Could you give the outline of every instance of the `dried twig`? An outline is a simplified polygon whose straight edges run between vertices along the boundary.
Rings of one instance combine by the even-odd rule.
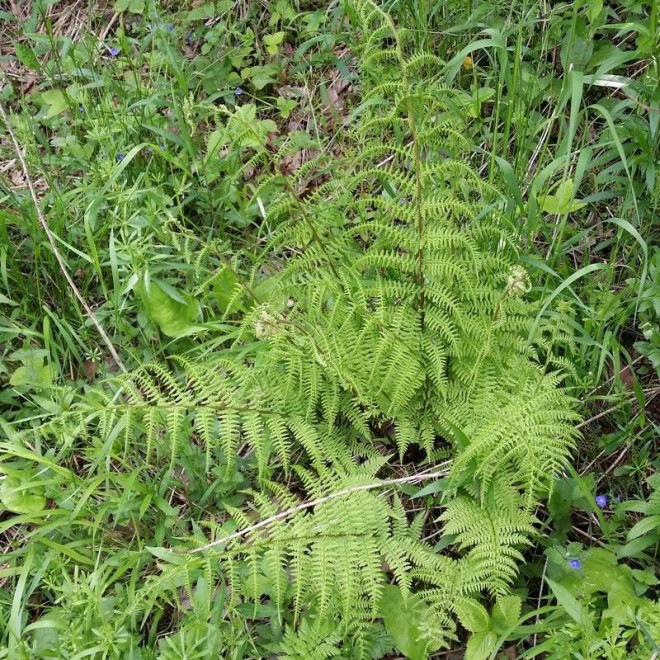
[[[413,483],[444,477],[448,474],[448,468],[438,471],[423,473],[366,484],[345,489],[311,501],[295,506],[222,538],[194,549],[187,551],[187,554],[201,552],[243,536],[268,526],[277,521],[284,519],[297,512],[315,507],[326,502],[358,492],[366,491],[398,484]],[[447,461],[444,466],[450,465]]]
[[[635,402],[638,397],[633,396],[609,408],[578,424],[576,428],[581,428],[617,410],[624,405]],[[653,387],[643,391],[644,395],[652,395],[646,402],[647,406],[660,392],[660,387]]]
[[[540,587],[537,602],[536,609],[540,610],[543,593],[544,589],[547,567],[548,567],[548,558],[546,557],[542,573]],[[532,646],[536,648],[537,641],[537,637],[538,633],[535,632]],[[540,620],[540,615],[538,612],[535,619],[535,625],[538,625]]]
[[[61,271],[75,296],[83,307],[87,315],[99,332],[115,362],[122,371],[126,372],[127,370],[112,342],[101,325],[91,308],[85,300],[75,283],[57,246],[55,238],[47,222],[39,203],[35,190],[23,153],[12,128],[4,107],[0,102],[0,114],[6,126],[26,180],[39,221],[46,234]]]

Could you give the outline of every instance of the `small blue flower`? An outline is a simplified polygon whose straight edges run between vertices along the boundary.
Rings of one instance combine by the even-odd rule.
[[[165,151],[166,149],[166,145],[163,143],[161,143],[160,142],[159,147],[161,151]]]
[[[168,32],[172,33],[174,30],[174,26],[172,24],[168,24],[167,28]]]
[[[615,497],[616,502],[619,503],[622,501],[621,495],[619,494],[618,493]]]
[[[126,156],[122,153],[120,153],[116,155],[116,160],[119,162],[123,161],[123,160],[125,157]]]
[[[85,112],[85,108],[81,105],[80,107],[79,105],[79,112],[82,114],[86,113]]]
[[[188,45],[192,45],[193,41],[193,37],[192,33],[188,33],[186,37],[186,42],[187,40]]]
[[[401,198],[399,201],[399,203],[401,206],[405,205],[406,201],[405,198]]]
[[[116,57],[119,53],[119,49],[116,47],[114,46],[109,49],[109,52],[112,57]]]
[[[154,150],[153,147],[149,147],[147,148],[146,149],[146,153],[149,154],[153,153]]]
[[[581,568],[581,563],[579,559],[575,558],[570,558],[569,563],[570,567],[576,570]]]
[[[601,508],[603,508],[607,506],[608,499],[606,495],[597,495],[595,499],[596,504]]]
[[[239,96],[243,94],[243,91],[241,87],[237,87],[234,92],[236,96]]]

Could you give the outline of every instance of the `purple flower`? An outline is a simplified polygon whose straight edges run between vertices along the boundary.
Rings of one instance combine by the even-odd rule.
[[[172,24],[168,24],[167,28],[168,32],[172,33],[174,30],[174,26]]]
[[[608,499],[606,495],[597,495],[595,499],[596,504],[601,508],[603,508],[607,506]]]
[[[193,41],[193,37],[192,33],[188,33],[186,37],[186,42],[187,40],[188,45],[192,45]]]
[[[579,559],[576,558],[572,558],[569,560],[569,564],[571,568],[576,570],[581,568],[581,563]]]
[[[119,49],[116,47],[114,46],[109,49],[109,52],[112,57],[116,57],[119,53]]]
[[[236,96],[239,96],[243,94],[243,91],[241,87],[237,87],[234,92]]]
[[[116,160],[119,162],[123,161],[123,160],[125,157],[125,155],[121,153],[120,153],[116,155]]]

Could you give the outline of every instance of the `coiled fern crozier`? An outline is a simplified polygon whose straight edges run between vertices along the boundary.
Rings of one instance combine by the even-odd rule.
[[[343,643],[348,657],[372,657],[383,589],[389,582],[428,606],[429,650],[453,637],[455,609],[469,599],[506,594],[534,532],[536,502],[550,491],[576,440],[574,402],[560,386],[564,374],[550,358],[541,364],[529,339],[532,308],[525,300],[528,276],[518,264],[513,240],[497,210],[498,193],[473,170],[466,158],[469,146],[461,120],[462,93],[442,85],[435,75],[443,64],[426,52],[407,56],[407,39],[374,3],[356,0],[351,11],[362,32],[361,70],[365,93],[343,162],[322,154],[287,177],[255,128],[230,118],[224,127],[252,164],[265,163],[269,173],[265,185],[284,191],[271,204],[266,221],[276,228],[259,268],[280,264],[275,293],[252,304],[234,348],[203,359],[189,357],[146,366],[120,380],[112,395],[100,390],[61,418],[36,431],[85,457],[85,443],[124,442],[127,462],[175,466],[183,447],[202,446],[210,482],[220,474],[227,484],[238,471],[241,498],[227,498],[226,510],[203,511],[180,546],[162,560],[139,591],[144,612],[191,592],[200,576],[225,590],[227,617],[262,607],[265,598],[289,627],[284,641],[290,657],[304,657],[304,648]],[[406,497],[394,491],[361,486],[436,466],[442,458],[450,465],[439,508],[411,515]],[[444,550],[437,552],[423,537],[432,525],[442,529]],[[302,508],[302,502],[320,499],[318,506]]]

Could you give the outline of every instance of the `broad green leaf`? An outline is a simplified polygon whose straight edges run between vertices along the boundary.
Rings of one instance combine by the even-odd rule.
[[[189,11],[185,18],[186,22],[191,22],[213,18],[216,14],[217,11],[214,3],[208,3],[195,8]]]
[[[175,565],[180,565],[185,564],[186,558],[172,550],[167,548],[152,546],[146,546],[147,551],[157,558],[165,562]]]
[[[521,600],[517,595],[499,596],[492,612],[492,618],[494,626],[499,633],[502,633],[515,625],[520,617],[521,611]]]
[[[209,133],[207,140],[206,157],[207,164],[219,158],[220,154],[219,153],[220,149],[223,145],[224,131],[219,130],[215,130]]]
[[[461,625],[469,631],[475,633],[490,630],[491,626],[490,618],[486,609],[478,601],[470,599],[466,599],[456,604],[456,613]]]
[[[524,211],[524,204],[518,181],[511,165],[504,159],[496,155],[496,162],[498,163],[508,189],[509,193],[512,197],[520,211]]]
[[[602,11],[603,7],[603,0],[587,0],[587,8],[586,13],[589,20],[592,24],[596,20]]]
[[[23,362],[23,366],[17,368],[13,373],[9,381],[11,386],[27,386],[33,389],[38,389],[52,386],[52,372],[50,366],[44,363],[44,351],[29,350],[31,351],[18,351],[13,354],[13,357],[18,357]]]
[[[266,73],[257,71],[252,75],[250,77],[250,81],[256,90],[261,90],[266,87],[266,86],[275,82],[274,78]]]
[[[262,66],[255,66],[246,68],[241,71],[241,77],[245,80],[249,80],[254,87],[259,91],[268,85],[277,81],[278,69],[275,65],[264,65]]]
[[[573,212],[587,205],[583,202],[574,201],[573,197],[574,193],[574,185],[571,178],[561,183],[557,191],[556,195],[547,195],[543,200],[542,209],[546,212],[555,215],[559,215]]]
[[[497,643],[498,639],[497,634],[492,630],[485,630],[479,632],[473,633],[468,641],[464,658],[467,660],[485,660],[491,653]]]
[[[0,293],[0,304],[4,304],[12,306],[15,306],[19,304],[17,303],[12,300],[3,294]]]
[[[430,652],[438,649],[431,646],[427,637],[427,625],[429,618],[429,608],[417,595],[409,594],[406,599],[398,586],[386,585],[383,590],[379,606],[380,614],[384,620],[387,633],[393,640],[398,650],[411,660],[427,660]]]
[[[259,302],[266,302],[270,300],[275,292],[280,278],[278,274],[265,278],[253,287],[253,292]]]
[[[270,46],[277,46],[282,42],[286,32],[279,31],[271,35],[264,35],[263,39],[266,44]]]
[[[40,63],[32,48],[19,42],[15,42],[14,47],[16,55],[20,62],[31,70],[38,70],[40,67]]]
[[[256,106],[253,104],[247,104],[236,109],[234,114],[235,122],[232,126],[232,130],[229,134],[227,139],[235,139],[239,142],[240,146],[249,147],[257,147],[262,146],[267,143],[268,133],[273,132],[277,132],[277,126],[273,120],[258,120],[256,114]]]
[[[286,33],[280,31],[271,35],[265,35],[263,38],[267,50],[269,54],[273,55],[277,53],[279,46],[282,42]]]
[[[117,12],[129,11],[135,14],[143,14],[145,7],[145,0],[117,0],[114,6],[114,10]]]
[[[228,307],[234,298],[235,296],[235,288],[238,280],[234,272],[228,268],[224,268],[218,277],[216,277],[214,281],[214,290],[217,302],[220,309],[223,313],[227,311]]]
[[[16,476],[5,475],[0,480],[0,501],[5,508],[14,513],[21,514],[27,514],[42,511],[45,507],[46,503],[46,499],[41,488],[35,487],[34,483],[23,482]]]
[[[619,623],[632,623],[631,615],[639,606],[643,604],[644,600],[636,595],[635,590],[635,585],[630,568],[626,566],[627,571],[620,574],[615,581],[610,584],[607,591],[608,603],[608,608],[604,610],[602,615],[604,619],[609,618]]]
[[[583,618],[581,605],[569,591],[560,584],[546,577],[546,580],[557,600],[559,604],[566,612],[578,625],[582,625]]]
[[[616,551],[617,558],[622,559],[632,557],[637,557],[648,548],[655,545],[658,541],[658,538],[650,535],[646,535],[633,540],[618,548]]]
[[[199,306],[195,298],[188,294],[181,294],[164,283],[151,280],[149,287],[143,287],[144,293],[144,301],[150,316],[166,336],[177,338],[191,334],[201,329],[195,322],[199,314]]]
[[[660,530],[660,515],[654,515],[645,518],[636,523],[630,530],[627,537],[628,541],[630,541],[656,530]]]
[[[423,497],[441,492],[449,488],[451,484],[449,480],[445,478],[441,478],[433,481],[424,487],[420,489],[412,495],[411,494],[411,499]]]
[[[277,98],[276,104],[281,116],[285,119],[287,119],[292,111],[297,105],[295,100],[290,99],[286,99],[281,96]]]
[[[11,386],[28,386],[31,388],[40,388],[49,387],[52,383],[52,376],[50,368],[47,364],[37,368],[30,366],[21,366],[14,371],[10,379]]]
[[[64,93],[60,90],[49,90],[41,93],[42,102],[49,106],[44,118],[48,119],[54,117],[69,109],[68,102]]]
[[[70,623],[63,612],[56,611],[48,613],[33,623],[28,625],[24,631],[31,633],[30,637],[34,642],[34,647],[33,651],[37,653],[37,657],[48,657],[47,651],[54,652],[59,648],[59,631],[65,631],[70,628]]]

